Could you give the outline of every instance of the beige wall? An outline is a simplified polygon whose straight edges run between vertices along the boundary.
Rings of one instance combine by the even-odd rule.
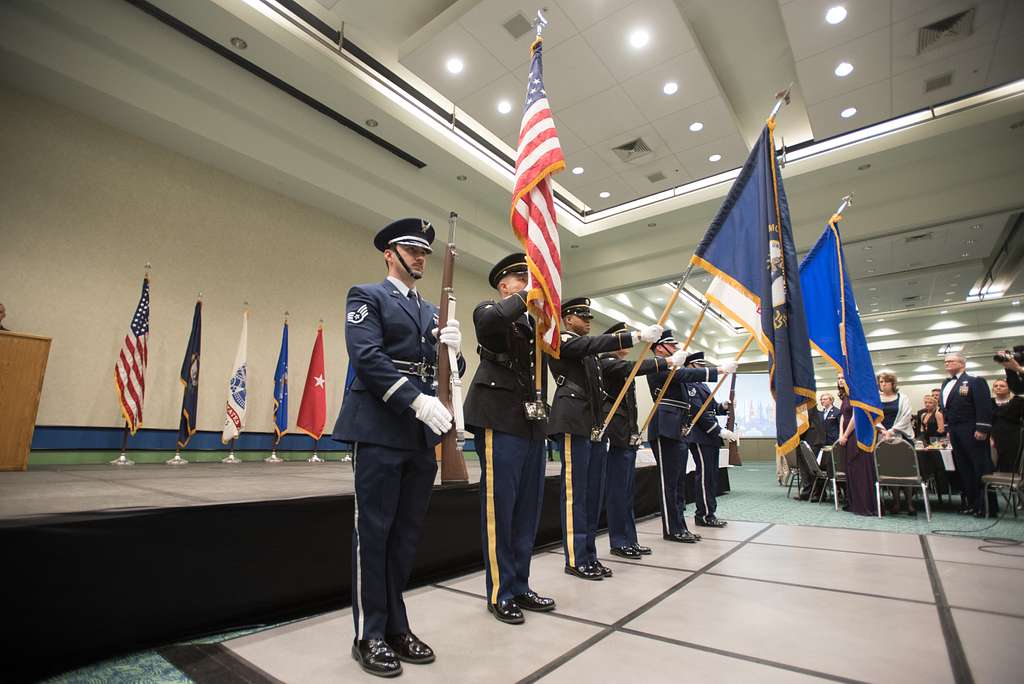
[[[119,426],[121,421],[113,384],[113,364],[137,302],[145,262],[152,262],[150,359],[144,415],[145,427],[177,428],[182,390],[177,378],[188,337],[195,297],[203,291],[203,345],[198,428],[220,430],[228,381],[240,331],[243,302],[250,303],[248,429],[271,431],[273,375],[279,347],[283,311],[290,311],[290,428],[294,426],[317,323],[324,318],[329,432],[340,407],[346,362],[342,323],[345,292],[350,285],[383,279],[383,258],[371,245],[373,227],[358,226],[35,97],[0,87],[0,298],[7,308],[6,327],[54,338],[38,418],[40,425]],[[483,277],[460,269],[455,276],[470,372],[476,367],[475,341],[468,315],[477,302],[492,295]],[[428,300],[437,301],[441,261],[435,255],[420,286]]]

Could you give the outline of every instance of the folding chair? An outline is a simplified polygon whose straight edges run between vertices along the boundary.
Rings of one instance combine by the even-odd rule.
[[[816,460],[812,448],[804,441],[800,441],[797,450],[807,469],[813,475],[814,479],[811,490],[813,494],[814,488],[820,481],[822,485],[818,500],[818,504],[822,501],[825,493],[825,486],[829,480],[827,473],[821,469]]]
[[[845,447],[837,443],[828,449],[832,461],[833,469],[833,473],[832,484],[835,510],[839,511],[838,500],[838,490],[837,483],[846,483],[846,452]]]
[[[798,485],[798,492],[801,485],[802,487],[802,478],[799,467],[797,458],[797,450],[793,450],[785,454],[785,460],[788,471],[787,478],[787,499],[789,497],[795,480]]]
[[[987,495],[990,489],[995,490],[1006,490],[1004,498],[1013,511],[1015,519],[1017,515],[1017,509],[1021,498],[1022,484],[1024,477],[1024,458],[1018,457],[1018,465],[1016,471],[1010,472],[996,472],[982,476],[983,489],[986,517],[989,513],[989,501]]]
[[[931,521],[927,484],[921,476],[914,447],[899,438],[895,441],[882,441],[877,444],[874,454],[877,477],[875,485],[878,517],[882,518],[881,487],[892,487],[921,488],[923,496],[927,520]]]

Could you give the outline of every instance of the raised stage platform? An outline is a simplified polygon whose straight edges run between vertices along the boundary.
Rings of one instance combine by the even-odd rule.
[[[26,472],[0,473],[0,548],[8,562],[0,564],[0,582],[7,596],[2,644],[5,680],[27,680],[62,671],[105,657],[206,634],[301,617],[349,606],[353,484],[351,464],[337,461],[325,463],[240,464],[196,463],[176,468],[160,465],[124,467],[88,465],[35,467]],[[468,460],[471,483],[434,488],[411,585],[420,586],[482,568],[479,521],[479,466]],[[559,462],[548,462],[538,548],[561,540]],[[637,468],[635,511],[641,518],[661,510],[657,468],[646,466]],[[45,657],[26,657],[41,650]]]

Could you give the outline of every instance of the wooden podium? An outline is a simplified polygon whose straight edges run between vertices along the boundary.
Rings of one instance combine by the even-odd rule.
[[[0,330],[0,470],[26,470],[51,341],[49,338]]]

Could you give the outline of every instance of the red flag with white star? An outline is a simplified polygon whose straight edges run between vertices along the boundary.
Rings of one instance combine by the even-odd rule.
[[[326,418],[326,381],[324,365],[323,332],[321,324],[318,329],[309,365],[297,420],[297,428],[317,440],[322,436]]]

